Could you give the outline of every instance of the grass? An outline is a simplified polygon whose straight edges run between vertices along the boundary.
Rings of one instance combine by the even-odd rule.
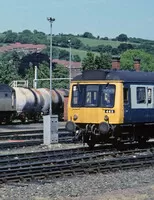
[[[92,39],[88,38],[78,37],[78,40],[79,38],[81,42],[86,45],[89,45],[90,47],[95,46],[102,45],[106,46],[107,45],[111,45],[113,49],[114,48],[116,48],[123,42],[118,41],[106,40]],[[133,45],[138,45],[140,44],[136,43],[127,42],[127,44],[133,44],[131,45],[135,44]]]
[[[106,45],[110,45],[115,48],[119,46],[121,42],[118,41],[106,40],[93,39],[87,38],[78,37],[79,40],[80,38],[80,40],[83,44],[88,45],[91,47],[91,46]]]
[[[79,55],[81,59],[82,61],[85,56],[86,58],[87,51],[75,49],[72,48],[71,51],[72,49],[72,55]],[[70,51],[69,50],[69,48],[57,47],[58,48],[62,50]],[[94,52],[93,51],[94,55],[99,55],[99,53],[98,52]]]

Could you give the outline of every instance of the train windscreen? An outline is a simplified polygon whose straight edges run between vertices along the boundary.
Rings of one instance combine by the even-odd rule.
[[[110,108],[114,107],[115,91],[115,85],[107,84],[84,84],[86,85],[80,84],[76,84],[78,85],[73,85],[72,90],[72,97],[71,106],[74,107],[99,107]]]
[[[100,98],[101,100],[100,105],[101,103],[100,107],[109,108],[110,108],[114,107],[115,95],[115,85],[102,85],[101,90],[101,95],[100,95],[101,97]]]

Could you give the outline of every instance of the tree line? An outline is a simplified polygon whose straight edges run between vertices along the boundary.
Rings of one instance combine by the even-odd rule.
[[[69,47],[68,39],[71,39],[71,44],[72,48],[81,49],[86,49],[87,53],[86,57],[82,61],[82,66],[81,71],[88,69],[110,69],[111,65],[112,55],[117,55],[117,54],[121,56],[121,69],[132,70],[134,69],[133,58],[138,56],[141,60],[141,70],[146,71],[154,71],[154,66],[153,45],[154,41],[145,40],[141,39],[129,38],[125,34],[121,34],[114,39],[123,42],[116,48],[114,48],[109,45],[99,45],[95,47],[88,47],[84,45],[77,37],[93,38],[100,40],[103,39],[98,37],[96,38],[89,32],[85,32],[83,35],[79,35],[75,36],[71,34],[61,34],[53,36],[53,58],[56,58],[65,60],[69,60],[69,52],[55,47]],[[14,51],[6,53],[0,54],[0,82],[9,84],[12,80],[18,80],[22,79],[29,80],[29,86],[32,87],[33,86],[34,72],[34,68],[37,64],[38,68],[38,79],[49,79],[49,54],[50,50],[49,43],[50,45],[49,35],[44,34],[43,32],[39,32],[35,30],[32,32],[28,30],[24,30],[24,31],[20,33],[16,33],[11,31],[7,31],[1,34],[0,35],[0,41],[1,45],[8,44],[16,42],[26,43],[41,44],[46,44],[47,48],[40,53],[35,53],[26,55],[22,52],[18,52]],[[67,68],[61,65],[53,64],[53,78],[69,78],[69,72]],[[53,88],[69,88],[69,80],[59,80],[57,81],[53,81]],[[38,87],[49,87],[49,81],[38,81]],[[78,55],[74,55],[72,58],[73,61],[80,61],[81,59]],[[99,55],[95,56],[94,51],[99,52]],[[136,46],[133,44],[127,42],[134,41]],[[108,40],[107,36],[105,39]]]
[[[83,42],[79,39],[80,37],[85,38],[101,40],[109,40],[109,38],[108,37],[104,37],[96,36],[98,37],[93,36],[93,34],[89,32],[84,33],[80,35],[66,34],[61,33],[57,35],[53,35],[53,45],[55,48],[53,48],[53,58],[63,59],[68,60],[69,58],[69,53],[67,50],[63,50],[56,48],[58,47],[64,47],[68,48],[69,46],[68,40],[71,40],[71,47],[75,49],[79,49],[81,50],[97,52],[110,53],[113,55],[121,54],[127,50],[134,49],[141,50],[141,49],[148,53],[154,54],[154,41],[137,38],[128,37],[126,34],[121,34],[114,38],[111,38],[112,41],[118,41],[121,43],[116,48],[110,45],[103,45],[91,46],[83,44]],[[35,30],[33,32],[29,30],[24,30],[21,32],[17,33],[12,31],[13,30],[9,30],[2,33],[0,33],[0,43],[1,45],[5,44],[18,42],[23,43],[43,44],[47,45],[47,48],[49,48],[50,41],[49,39],[49,35],[46,34],[42,32]],[[73,61],[79,61],[82,59],[77,55],[76,55],[72,57]]]

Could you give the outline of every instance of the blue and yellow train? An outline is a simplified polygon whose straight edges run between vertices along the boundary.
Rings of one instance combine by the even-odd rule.
[[[111,70],[106,71],[101,69],[99,70],[93,70],[85,71],[73,79],[71,84],[68,103],[68,121],[66,124],[66,130],[75,132],[77,137],[92,147],[96,144],[106,143],[110,142],[114,144],[126,141],[132,141],[145,142],[154,136],[154,72],[139,72],[133,71]]]

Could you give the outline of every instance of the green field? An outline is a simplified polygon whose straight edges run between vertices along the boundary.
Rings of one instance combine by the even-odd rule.
[[[88,38],[78,37],[79,40],[80,38],[80,40],[83,44],[88,45],[91,47],[91,46],[106,45],[110,45],[115,48],[119,46],[121,42],[118,41],[106,40],[92,39]]]
[[[76,38],[80,39],[81,42],[85,45],[87,45],[91,47],[94,46],[102,45],[107,46],[105,45],[110,45],[114,48],[116,48],[123,42],[118,41],[106,40],[94,39],[79,37]],[[131,44],[138,45],[140,44],[136,43],[127,42],[127,44]]]
[[[85,56],[86,58],[87,51],[75,49],[72,48],[71,51],[72,49],[72,55],[79,55],[81,59],[82,61]],[[70,51],[69,50],[69,48],[57,47],[58,48],[62,50]],[[100,54],[96,52],[92,52],[95,54],[93,55],[98,55]]]

